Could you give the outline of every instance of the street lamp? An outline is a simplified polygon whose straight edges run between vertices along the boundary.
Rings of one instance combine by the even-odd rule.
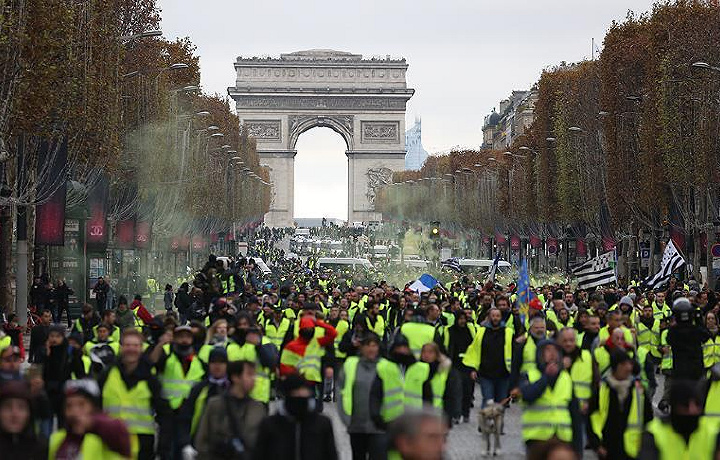
[[[210,115],[210,112],[208,111],[200,111],[196,113],[196,116],[206,116]]]
[[[150,38],[155,37],[162,36],[162,30],[150,30],[135,34],[123,36],[120,37],[120,42],[127,43],[137,39],[144,38]]]
[[[517,149],[530,152],[534,155],[537,155],[538,153],[533,149],[526,146],[522,146]]]
[[[569,131],[574,132],[583,132],[583,129],[577,126],[572,126],[568,128]]]
[[[219,132],[215,132],[217,133],[213,133],[210,137],[217,138],[224,137],[224,134]]]
[[[549,142],[555,142],[556,140],[556,138],[554,137],[546,137],[546,141]]]
[[[199,86],[193,85],[188,85],[190,86],[186,86],[180,89],[180,91],[187,92],[191,92],[200,90]]]
[[[208,131],[212,131],[219,130],[219,127],[214,125],[212,125],[208,127],[207,128]]]
[[[189,65],[185,63],[173,63],[166,69],[171,70],[176,70],[185,69],[189,68]]]

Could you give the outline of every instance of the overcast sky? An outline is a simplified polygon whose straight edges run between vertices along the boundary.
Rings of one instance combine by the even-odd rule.
[[[171,38],[189,36],[197,46],[201,61],[201,85],[206,92],[224,94],[235,81],[233,63],[237,56],[271,55],[313,48],[328,48],[372,56],[404,56],[409,63],[408,86],[417,90],[407,107],[408,128],[417,115],[422,117],[423,145],[431,153],[457,145],[478,147],[482,140],[481,127],[484,116],[513,90],[527,89],[538,79],[543,68],[565,61],[574,62],[591,57],[591,38],[602,46],[602,38],[613,20],[622,20],[629,9],[639,12],[648,10],[653,2],[646,0],[494,0],[377,0],[335,1],[161,0],[164,36]],[[315,128],[302,135],[297,144],[295,191],[295,217],[347,217],[347,161],[344,155],[345,146],[340,136],[328,129]]]

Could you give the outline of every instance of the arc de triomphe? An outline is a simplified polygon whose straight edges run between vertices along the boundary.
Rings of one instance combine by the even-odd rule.
[[[348,172],[348,218],[349,222],[379,220],[380,216],[374,210],[375,188],[391,180],[392,171],[404,169],[405,145],[405,104],[415,92],[406,85],[406,59],[365,59],[360,55],[330,50],[310,50],[284,54],[277,58],[238,58],[234,64],[237,74],[235,87],[228,88],[228,93],[235,101],[240,121],[256,139],[261,163],[269,165],[273,194],[270,211],[264,218],[268,226],[291,226],[293,222],[295,146],[300,134],[314,127],[329,127],[341,135],[347,144]],[[323,171],[318,171],[317,180],[323,181]],[[336,189],[327,193],[340,193]]]

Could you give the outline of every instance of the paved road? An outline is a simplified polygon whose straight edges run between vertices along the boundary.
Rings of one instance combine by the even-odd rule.
[[[451,460],[472,460],[480,458],[484,450],[484,438],[477,432],[477,416],[475,411],[471,416],[470,422],[457,425],[450,431],[447,444],[447,458]],[[521,434],[521,406],[513,405],[505,413],[505,435],[500,438],[504,454],[492,458],[507,460],[512,460],[525,458],[525,450]],[[344,426],[338,417],[335,404],[325,404],[324,414],[332,419],[335,430],[336,443],[342,460],[351,460],[351,453],[348,436]],[[593,452],[586,451],[584,459],[597,459]],[[480,402],[481,394],[478,386],[475,393],[476,401]]]

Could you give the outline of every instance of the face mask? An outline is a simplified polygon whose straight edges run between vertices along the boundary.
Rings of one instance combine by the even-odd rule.
[[[286,397],[284,404],[286,409],[289,414],[295,418],[302,420],[315,409],[315,400],[309,397]]]
[[[672,426],[675,431],[684,436],[688,437],[697,429],[699,422],[699,415],[677,415],[671,413],[670,417],[670,421]]]
[[[174,350],[179,356],[184,357],[188,356],[192,351],[192,345],[188,345],[174,344]]]
[[[396,353],[392,353],[392,360],[397,363],[406,366],[408,366],[414,363],[414,357],[412,354]]]
[[[301,337],[306,340],[309,340],[313,338],[314,334],[314,329],[301,329],[299,332],[300,337]]]

